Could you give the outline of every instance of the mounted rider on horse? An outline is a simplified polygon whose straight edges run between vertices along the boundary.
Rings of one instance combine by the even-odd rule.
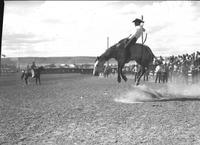
[[[134,33],[129,35],[128,37],[123,39],[119,41],[117,45],[120,45],[120,43],[124,42],[126,43],[124,48],[125,52],[125,56],[128,60],[130,56],[130,48],[131,46],[136,44],[137,40],[142,36],[142,44],[144,44],[146,40],[147,36],[147,35],[146,33],[146,37],[144,41],[143,40],[143,32],[145,32],[145,31],[144,27],[143,29],[144,21],[138,18],[136,18],[136,19],[132,21],[135,25],[135,31]],[[143,20],[143,17],[142,18]]]
[[[125,46],[125,52],[126,58],[127,58],[131,57],[129,56],[130,52],[129,53],[130,46],[135,44],[138,39],[143,35],[143,32],[145,32],[145,29],[143,28],[144,22],[143,20],[137,18],[132,22],[134,22],[136,30],[135,33],[134,33],[130,35],[129,36],[127,39],[128,40],[126,45]]]
[[[135,33],[127,38],[125,38],[121,40],[116,44],[115,44],[107,49],[106,50],[106,51],[96,58],[93,71],[93,75],[103,71],[103,67],[105,62],[112,58],[113,58],[117,61],[118,65],[117,74],[118,72],[117,80],[120,84],[121,80],[121,78],[125,81],[127,81],[127,77],[126,76],[123,72],[122,70],[125,64],[132,60],[134,61],[142,67],[138,73],[136,84],[137,85],[139,85],[140,79],[153,63],[154,59],[156,59],[155,55],[153,53],[150,48],[146,45],[144,45],[144,43],[146,40],[142,41],[142,45],[141,43],[136,43],[136,42],[141,35],[142,37],[142,33],[146,30],[143,27],[143,25],[144,21],[140,19],[136,19],[132,22],[134,22],[136,27],[137,28]]]
[[[34,61],[33,61],[31,66],[31,70],[32,78],[36,77],[35,76],[35,71],[37,68],[37,67]]]

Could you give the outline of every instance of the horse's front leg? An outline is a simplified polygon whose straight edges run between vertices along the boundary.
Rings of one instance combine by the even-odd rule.
[[[39,85],[41,85],[40,76],[38,77],[39,83]]]
[[[122,69],[120,67],[118,63],[118,80],[117,78],[118,82],[119,84],[121,81],[121,73]]]
[[[121,70],[121,75],[124,81],[126,82],[127,80],[127,78],[123,72]],[[122,66],[122,68],[123,68],[123,67]]]

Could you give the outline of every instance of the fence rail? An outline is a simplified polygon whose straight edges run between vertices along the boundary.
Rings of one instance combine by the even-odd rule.
[[[88,74],[92,74],[93,70],[94,69],[87,69],[73,68],[46,68],[43,72],[42,70],[42,74],[55,74],[70,73],[75,73]]]

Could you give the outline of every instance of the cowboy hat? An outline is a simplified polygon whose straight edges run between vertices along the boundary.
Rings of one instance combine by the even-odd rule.
[[[144,21],[140,19],[137,18],[131,22],[134,22],[137,23],[135,22],[144,23]]]

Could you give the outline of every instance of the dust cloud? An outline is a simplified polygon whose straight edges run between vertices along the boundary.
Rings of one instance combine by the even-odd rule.
[[[187,85],[182,83],[179,84],[175,83],[177,84],[168,83],[164,87],[157,89],[152,89],[149,87],[145,85],[134,87],[127,91],[122,93],[114,99],[116,102],[127,103],[141,103],[148,102],[160,99],[169,99],[169,96],[173,98],[184,97],[198,97],[198,95],[200,99],[200,83],[196,84],[189,84]]]
[[[192,96],[200,96],[200,83],[194,84],[187,84],[189,85],[183,84],[170,84],[170,82],[167,86],[167,91],[170,92],[168,93],[172,95],[176,95],[189,96],[187,97]]]
[[[155,99],[160,99],[160,93],[157,92],[149,88],[144,85],[140,86],[138,86],[133,88],[132,90],[128,91],[127,92],[122,94],[116,98],[115,99],[116,102],[127,103],[141,103],[151,101]]]

